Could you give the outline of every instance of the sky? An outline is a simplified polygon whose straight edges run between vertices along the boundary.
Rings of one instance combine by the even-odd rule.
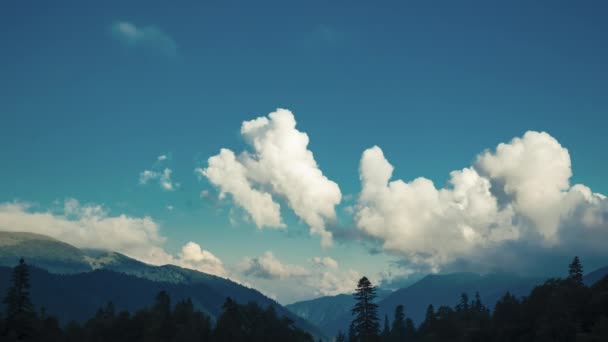
[[[498,4],[485,1],[348,1],[185,1],[176,6],[163,1],[45,2],[3,1],[0,5],[0,229],[39,232],[82,247],[111,249],[152,264],[171,263],[223,276],[257,288],[283,303],[351,291],[357,278],[364,275],[387,287],[423,273],[462,271],[560,274],[574,254],[579,254],[588,270],[608,264],[608,225],[606,128],[608,123],[608,45],[606,41],[608,7],[603,1],[511,1]]]

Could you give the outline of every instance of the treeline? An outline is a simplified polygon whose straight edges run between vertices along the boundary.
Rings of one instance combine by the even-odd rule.
[[[608,341],[608,275],[588,288],[583,282],[583,268],[577,256],[569,266],[569,276],[565,279],[549,279],[543,284],[534,288],[527,297],[519,298],[507,293],[496,303],[493,312],[482,303],[478,293],[471,301],[467,294],[462,294],[459,303],[455,307],[443,306],[436,309],[429,304],[424,321],[416,328],[411,320],[405,317],[403,305],[397,306],[391,323],[388,317],[384,317],[384,323],[381,329],[377,315],[377,306],[374,302],[375,289],[365,276],[359,281],[355,295],[356,304],[352,311],[354,318],[347,335],[341,332],[335,339],[340,342],[391,342],[396,341],[441,342],[489,341],[502,342],[523,341],[554,342],[575,342]]]
[[[164,290],[157,294],[152,306],[140,310],[132,314],[127,311],[117,311],[111,302],[97,311],[96,315],[83,323],[71,322],[66,327],[61,327],[57,319],[41,310],[36,311],[31,301],[29,291],[30,286],[28,267],[21,259],[19,264],[13,269],[12,283],[4,300],[6,308],[5,314],[0,317],[0,341],[80,342],[182,342],[207,341],[216,342],[249,341],[313,341],[312,335],[294,326],[290,319],[278,316],[273,306],[262,308],[255,301],[241,306],[228,297],[223,306],[223,311],[214,325],[209,316],[195,309],[191,299],[182,300],[173,305],[169,296]]]

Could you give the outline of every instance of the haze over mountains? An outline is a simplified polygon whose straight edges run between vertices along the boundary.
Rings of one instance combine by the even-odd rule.
[[[44,308],[65,323],[69,321],[91,316],[109,301],[113,301],[117,308],[132,311],[149,305],[155,294],[161,290],[166,290],[174,301],[190,297],[197,308],[214,318],[218,316],[225,298],[229,296],[241,303],[256,301],[262,306],[275,305],[278,313],[287,316],[296,321],[296,325],[318,336],[335,336],[339,330],[346,331],[352,318],[350,311],[354,303],[351,293],[323,297],[282,306],[258,291],[227,279],[171,265],[152,266],[115,252],[108,251],[80,249],[68,244],[43,235],[28,233],[0,232],[0,293],[5,293],[9,282],[12,267],[23,256],[31,266],[32,292],[33,301],[38,308]],[[417,324],[421,322],[427,306],[455,305],[464,291],[472,298],[478,291],[484,304],[492,307],[501,296],[508,291],[517,296],[527,295],[532,288],[544,281],[546,277],[525,277],[502,273],[481,275],[473,273],[430,274],[410,285],[397,289],[378,288],[379,316],[382,320],[385,314],[391,317],[396,306],[403,303],[407,315]],[[608,274],[608,266],[589,273],[585,278],[586,284],[591,284]]]
[[[55,315],[64,324],[72,320],[81,320],[93,316],[97,310],[109,301],[113,302],[117,309],[133,311],[148,306],[159,291],[164,290],[168,292],[174,302],[187,298],[191,298],[196,308],[216,319],[221,312],[222,305],[228,296],[240,304],[254,301],[263,307],[274,305],[279,315],[284,315],[295,321],[295,325],[307,331],[314,336],[324,336],[317,328],[292,313],[275,301],[267,297],[258,291],[224,278],[172,265],[152,266],[115,252],[95,250],[84,250],[43,235],[28,233],[0,232],[0,294],[6,293],[13,267],[22,256],[31,267],[32,300],[38,309],[43,308],[49,313]]]
[[[409,286],[391,292],[382,289],[378,290],[379,317],[382,321],[385,315],[392,319],[395,307],[400,304],[404,305],[406,315],[411,318],[415,324],[419,324],[423,321],[425,312],[429,304],[433,304],[435,308],[444,305],[453,306],[457,304],[462,293],[467,293],[470,299],[474,298],[476,292],[479,292],[482,302],[491,308],[507,291],[518,297],[528,295],[531,289],[545,281],[547,277],[524,277],[510,274],[500,273],[482,275],[474,273],[452,273],[450,274],[435,274],[429,275]],[[336,296],[329,296],[290,304],[285,307],[316,325],[327,335],[334,336],[341,330],[346,332],[352,319],[351,310],[355,302],[352,295],[345,294]],[[608,274],[608,267],[604,267],[586,275],[584,279],[587,285],[591,285]]]

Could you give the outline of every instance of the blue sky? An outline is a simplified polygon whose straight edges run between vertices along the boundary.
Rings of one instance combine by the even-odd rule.
[[[32,203],[29,213],[51,211],[66,199],[76,199],[81,203],[103,205],[109,216],[149,217],[158,223],[166,251],[177,254],[185,243],[193,241],[229,265],[241,265],[269,251],[284,264],[311,268],[310,258],[327,255],[338,261],[341,273],[351,269],[365,275],[387,270],[405,257],[394,249],[370,248],[376,241],[338,239],[330,249],[320,247],[318,236],[309,236],[309,227],[278,195],[286,230],[259,229],[231,199],[217,200],[221,188],[194,173],[194,168],[207,168],[209,159],[223,148],[252,151],[240,133],[241,124],[284,107],[292,111],[299,131],[309,134],[309,147],[324,176],[339,185],[343,200],[336,208],[338,225],[355,230],[356,220],[343,209],[354,205],[361,189],[359,165],[363,151],[377,144],[395,169],[392,177],[410,181],[417,177],[427,177],[440,189],[447,184],[451,171],[472,166],[479,154],[528,131],[545,131],[569,151],[572,168],[571,184],[583,183],[597,193],[608,194],[608,168],[605,138],[608,108],[608,45],[606,41],[608,7],[601,1],[572,2],[550,1],[491,4],[486,1],[400,2],[188,2],[173,7],[164,2],[52,2],[38,3],[5,1],[0,4],[0,104],[1,202]],[[171,168],[173,181],[181,184],[175,191],[164,191],[157,183],[139,184],[141,171]],[[244,279],[286,302],[313,294],[284,292],[281,286]],[[156,159],[161,154],[168,156],[161,166]],[[210,195],[200,199],[203,189]]]

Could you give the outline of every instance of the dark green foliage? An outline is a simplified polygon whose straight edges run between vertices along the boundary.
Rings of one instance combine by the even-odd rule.
[[[30,265],[29,270],[31,285],[31,298],[36,307],[44,307],[58,319],[60,326],[64,327],[71,321],[75,321],[82,325],[110,300],[115,304],[115,314],[119,315],[122,311],[128,311],[132,317],[143,307],[152,305],[156,295],[163,290],[174,300],[173,304],[190,298],[194,308],[208,316],[214,324],[223,312],[222,306],[225,298],[229,296],[239,303],[254,301],[264,308],[270,305],[274,306],[278,316],[286,316],[295,321],[294,325],[318,336],[323,335],[318,329],[255,290],[237,284],[227,280],[184,269],[178,270],[189,277],[208,277],[209,279],[188,280],[188,283],[169,283],[162,281],[155,281],[113,271],[103,270],[78,274],[53,274]],[[3,297],[7,292],[11,282],[12,268],[0,267],[0,293]],[[4,306],[0,304],[0,311],[4,312]]]
[[[405,340],[406,336],[405,314],[403,305],[398,305],[395,309],[394,317],[390,333],[390,337],[389,341],[401,341]]]
[[[535,287],[527,297],[519,298],[508,292],[496,302],[493,313],[482,303],[480,294],[476,292],[473,300],[465,293],[461,294],[458,304],[453,307],[441,306],[436,311],[432,305],[428,306],[424,320],[417,330],[410,318],[406,318],[402,305],[397,306],[388,339],[384,337],[386,333],[383,329],[382,341],[457,342],[508,342],[512,341],[527,342],[575,342],[608,341],[608,275],[589,288],[582,281],[582,266],[579,259],[575,258],[569,266],[569,276],[565,279],[549,279],[543,284]]]
[[[573,260],[569,266],[569,271],[568,280],[572,281],[578,285],[583,285],[583,267],[578,257],[579,256],[575,256]]]
[[[73,320],[62,329],[57,319],[46,314],[46,310],[42,309],[37,315],[29,298],[29,275],[27,266],[22,259],[13,271],[12,284],[9,288],[5,301],[7,312],[6,316],[0,315],[0,341],[74,342],[199,342],[246,341],[250,342],[277,341],[312,342],[314,338],[308,333],[293,326],[293,321],[284,316],[279,316],[274,306],[270,305],[265,310],[253,301],[246,305],[241,305],[228,298],[224,304],[215,329],[213,329],[210,317],[195,309],[193,302],[189,299],[181,300],[172,307],[170,295],[165,290],[158,292],[152,307],[141,309],[132,315],[127,311],[117,312],[114,304],[110,302],[97,310],[93,317],[81,324]]]
[[[354,322],[351,322],[348,333],[348,342],[356,342],[357,340],[357,336],[356,334]]]
[[[386,315],[385,314],[384,326],[381,335],[381,340],[384,341],[389,341],[390,331],[388,316]]]
[[[376,341],[380,329],[378,321],[377,312],[378,307],[374,300],[376,297],[376,293],[375,288],[367,278],[364,277],[359,280],[354,297],[356,301],[354,308],[352,309],[352,313],[355,317],[353,321],[355,333],[357,338],[360,342]]]
[[[30,298],[30,288],[28,267],[21,257],[18,265],[13,269],[12,278],[12,283],[3,302],[6,306],[6,318],[4,326],[5,330],[4,334],[17,340],[26,340],[35,338],[33,333],[36,316]]]

